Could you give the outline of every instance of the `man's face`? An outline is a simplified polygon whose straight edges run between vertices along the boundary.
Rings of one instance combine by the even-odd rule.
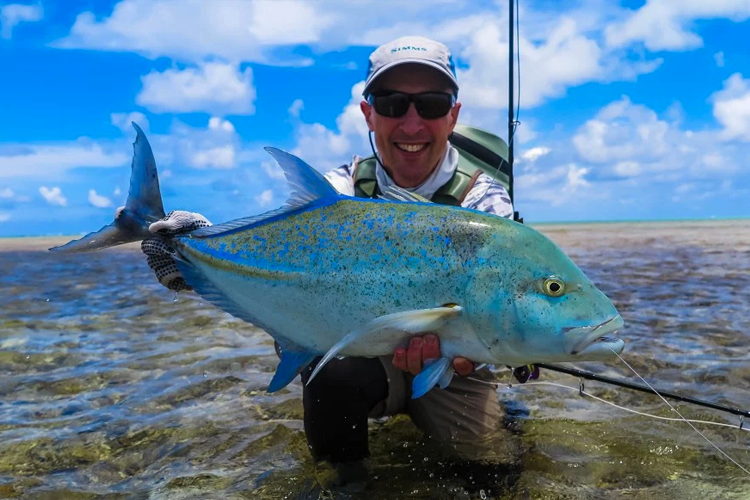
[[[431,173],[443,157],[448,145],[448,139],[456,124],[460,108],[460,102],[455,105],[446,116],[434,119],[424,119],[417,112],[412,102],[408,111],[403,117],[393,118],[379,115],[369,103],[362,101],[360,105],[370,130],[374,133],[375,141],[380,158],[389,174],[396,184],[402,187],[415,187],[422,183]],[[423,65],[405,64],[391,69],[379,77],[375,83],[377,91],[398,91],[411,94],[427,92],[453,92],[448,79],[437,71]]]

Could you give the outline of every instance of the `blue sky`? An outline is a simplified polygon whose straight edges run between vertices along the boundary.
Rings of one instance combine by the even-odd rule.
[[[262,146],[271,145],[294,152],[323,172],[370,151],[358,105],[368,54],[378,45],[402,35],[426,35],[448,44],[458,62],[462,121],[507,135],[507,2],[467,0],[363,0],[356,2],[325,0],[143,0],[42,2],[0,3],[0,236],[74,234],[90,231],[110,222],[115,209],[125,201],[134,133],[128,122],[135,120],[146,130],[159,165],[165,208],[199,211],[215,222],[266,211],[284,203],[285,183]],[[520,1],[521,111],[516,147],[516,205],[527,221],[629,220],[750,216],[750,11],[750,0],[576,1]]]

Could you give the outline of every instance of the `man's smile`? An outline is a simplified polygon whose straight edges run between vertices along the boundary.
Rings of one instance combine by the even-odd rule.
[[[415,153],[420,151],[425,148],[430,144],[429,142],[419,143],[403,143],[395,142],[394,145],[399,149],[405,152],[410,153]]]

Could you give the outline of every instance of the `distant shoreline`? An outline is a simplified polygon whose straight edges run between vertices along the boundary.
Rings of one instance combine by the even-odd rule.
[[[45,251],[52,247],[62,245],[74,239],[79,239],[81,235],[73,236],[44,236],[22,237],[10,237],[0,238],[0,252],[17,251]],[[128,251],[139,250],[141,244],[137,243],[133,243],[114,247],[120,250]]]
[[[750,218],[731,219],[662,220],[636,221],[604,221],[552,223],[533,223],[528,225],[548,236],[559,244],[565,244],[600,237],[614,236],[627,237],[644,237],[647,232],[653,237],[657,237],[671,233],[688,231],[694,229],[711,229],[720,231],[724,228],[736,228],[744,235],[750,234]],[[0,238],[0,252],[15,251],[45,251],[51,247],[61,245],[71,240],[79,238],[83,235],[72,235],[68,236],[48,236],[10,237]],[[119,246],[114,248],[124,251],[139,251],[140,246],[138,242]],[[650,234],[653,230],[657,234]]]

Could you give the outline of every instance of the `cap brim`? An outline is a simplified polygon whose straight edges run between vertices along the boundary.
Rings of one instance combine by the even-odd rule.
[[[363,91],[363,96],[366,96],[370,88],[377,79],[390,69],[405,64],[418,64],[427,66],[435,69],[447,77],[457,92],[459,88],[455,75],[448,71],[442,66],[433,62],[415,58],[411,59],[406,58],[405,59],[401,59],[389,63],[380,68],[375,72],[366,80],[365,87]]]

